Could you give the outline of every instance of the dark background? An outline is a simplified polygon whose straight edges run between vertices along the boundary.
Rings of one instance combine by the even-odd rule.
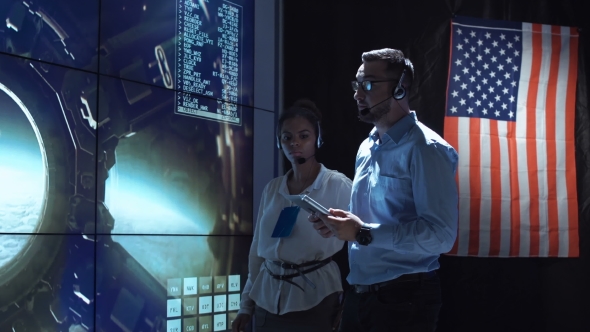
[[[482,18],[580,27],[578,86],[576,110],[576,148],[580,233],[580,258],[486,258],[442,256],[440,272],[443,288],[443,307],[441,311],[438,331],[590,331],[590,286],[590,120],[587,100],[588,56],[590,21],[588,17],[590,3],[584,0],[470,0],[415,0],[411,1],[379,0],[284,0],[284,86],[285,106],[289,106],[298,98],[307,97],[315,101],[324,115],[322,126],[325,143],[317,157],[328,168],[339,170],[352,179],[354,175],[354,162],[358,146],[368,134],[372,126],[358,122],[356,115],[356,106],[350,84],[361,62],[361,52],[387,47],[400,49],[413,61],[416,73],[409,104],[417,113],[419,120],[442,135],[448,68],[450,23],[454,14]],[[346,273],[346,257],[338,257]]]

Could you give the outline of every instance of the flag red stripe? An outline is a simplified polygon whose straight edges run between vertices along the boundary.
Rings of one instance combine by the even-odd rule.
[[[469,166],[470,210],[470,221],[468,254],[475,256],[479,254],[480,227],[481,189],[481,120],[478,118],[470,118],[469,143]]]
[[[528,197],[530,210],[529,213],[530,257],[539,257],[539,251],[540,236],[539,231],[539,185],[537,175],[539,169],[537,159],[537,135],[536,128],[537,124],[536,113],[542,57],[542,26],[539,24],[532,24],[532,61],[529,89],[527,96],[527,105],[526,110],[527,114],[526,135],[526,150],[528,171],[529,197]]]
[[[516,123],[512,121],[508,121],[507,126],[507,135],[509,155],[510,171],[510,197],[511,201],[510,205],[511,215],[510,221],[511,225],[510,238],[510,247],[509,256],[514,257],[519,256],[520,240],[520,205],[519,203],[520,193],[518,177],[518,153],[516,141]]]
[[[455,148],[459,154],[458,133],[459,129],[458,126],[458,117],[450,117],[446,116],[444,124],[444,138],[449,144]],[[454,254],[455,256],[458,252],[458,244],[460,239],[457,235],[457,238],[449,254]],[[455,177],[456,177],[457,189],[459,192],[459,170],[457,170]]]
[[[557,195],[557,185],[556,132],[555,122],[556,114],[556,106],[557,98],[556,99],[561,49],[560,26],[551,26],[551,54],[550,69],[548,77],[548,82],[545,117],[546,117],[546,134],[547,150],[546,154],[547,162],[546,168],[547,172],[548,198],[547,196],[548,216],[547,214],[549,235],[548,252],[549,256],[557,256],[559,252],[559,223]]]
[[[578,47],[579,37],[570,38],[569,63],[569,69],[567,86],[566,109],[564,110],[566,114],[566,129],[565,131],[567,140],[566,157],[566,184],[567,184],[569,227],[568,231],[569,245],[568,257],[579,257],[578,220],[578,209],[576,185],[576,168],[574,144],[574,133],[577,73],[578,53]],[[574,36],[578,35],[576,28],[571,28],[570,35]]]
[[[498,127],[498,123],[495,121],[490,121],[490,149],[491,161],[490,165],[491,197],[491,203],[490,248],[489,256],[498,256],[500,251],[501,239],[501,234],[502,230],[501,225],[501,205],[502,199],[501,176],[501,170],[500,147]]]

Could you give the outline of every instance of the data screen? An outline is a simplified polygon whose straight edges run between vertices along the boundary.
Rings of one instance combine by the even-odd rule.
[[[129,80],[163,87],[176,91],[174,111],[179,114],[239,125],[243,124],[241,105],[253,106],[253,68],[252,1],[190,0],[149,1],[140,6],[124,5],[118,0],[101,0],[101,16],[116,18],[100,26],[102,44],[100,52],[100,72]],[[129,91],[129,100],[138,100],[143,96],[139,91]]]
[[[242,75],[240,71],[242,60],[242,51],[240,46],[243,45],[242,35],[244,10],[242,6],[229,2],[222,2],[217,8],[213,8],[211,15],[215,15],[216,19],[212,29],[202,29],[204,21],[208,21],[209,13],[202,15],[197,2],[179,0],[178,4],[177,31],[178,37],[178,50],[176,54],[176,86],[183,92],[177,94],[177,112],[235,123],[241,123],[237,105],[240,101],[238,97],[242,86]],[[203,95],[216,98],[219,102],[215,105],[199,104],[199,100],[191,97],[191,94]],[[214,66],[208,71],[198,70],[202,63],[210,63]],[[164,49],[158,49],[159,55],[164,56]]]

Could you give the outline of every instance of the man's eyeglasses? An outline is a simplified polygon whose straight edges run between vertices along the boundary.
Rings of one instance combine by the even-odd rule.
[[[352,89],[356,92],[359,88],[360,86],[365,92],[370,91],[372,90],[372,86],[374,83],[395,81],[398,79],[390,79],[388,80],[371,81],[369,80],[359,82],[355,80],[351,81]]]

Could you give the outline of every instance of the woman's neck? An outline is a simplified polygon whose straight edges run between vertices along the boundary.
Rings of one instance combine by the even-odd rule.
[[[321,169],[321,165],[314,159],[311,159],[302,164],[293,164],[292,172],[287,182],[289,188],[290,194],[298,194],[302,193],[305,189],[311,185],[317,177]]]

